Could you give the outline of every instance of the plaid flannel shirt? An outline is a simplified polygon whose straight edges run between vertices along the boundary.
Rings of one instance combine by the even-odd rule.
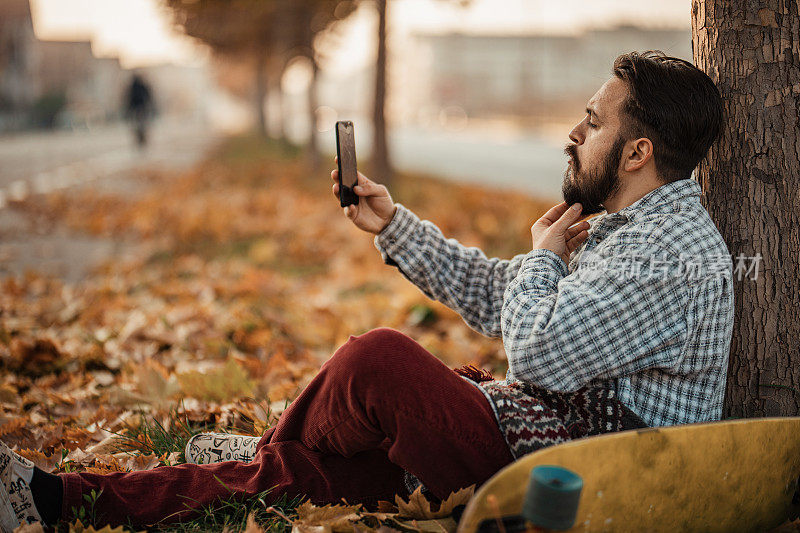
[[[617,391],[618,398],[652,427],[721,419],[733,322],[732,263],[730,253],[713,221],[700,203],[701,187],[690,178],[662,185],[616,213],[604,213],[590,219],[589,238],[570,256],[569,265],[551,250],[536,249],[509,259],[489,258],[480,250],[446,238],[432,222],[421,220],[399,202],[394,218],[373,241],[386,264],[393,265],[428,296],[455,310],[471,328],[489,337],[501,337],[508,360],[507,380],[529,381],[539,387],[568,393],[587,385],[609,385]]]

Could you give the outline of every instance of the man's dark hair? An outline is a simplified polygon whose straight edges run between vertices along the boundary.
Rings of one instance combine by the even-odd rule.
[[[723,108],[720,93],[710,78],[702,71],[687,61],[665,55],[660,51],[647,51],[642,53],[634,52],[621,55],[614,61],[613,74],[627,83],[630,92],[624,104],[621,133],[627,140],[643,137],[649,138],[653,144],[653,154],[656,170],[663,181],[668,182],[690,177],[693,170],[704,156],[721,131],[723,116]]]

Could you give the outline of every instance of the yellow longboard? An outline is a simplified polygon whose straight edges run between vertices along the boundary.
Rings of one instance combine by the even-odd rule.
[[[722,421],[633,430],[573,440],[526,455],[498,472],[481,487],[469,502],[460,520],[457,533],[474,533],[482,521],[500,516],[520,514],[531,470],[538,465],[555,465],[571,470],[582,477],[583,485],[574,526],[568,531],[763,531],[779,525],[800,512],[800,503],[796,502],[800,472],[800,416]]]

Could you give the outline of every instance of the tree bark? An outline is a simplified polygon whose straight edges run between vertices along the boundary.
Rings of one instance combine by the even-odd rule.
[[[266,49],[262,47],[255,55],[255,78],[254,103],[257,121],[256,125],[258,134],[266,138],[267,136],[267,120],[265,108],[267,93],[267,70]]]
[[[268,86],[268,93],[273,104],[273,111],[276,115],[277,119],[277,125],[273,136],[278,139],[281,145],[285,148],[288,144],[288,140],[286,134],[285,122],[286,118],[284,106],[282,87],[282,79],[286,65],[285,59],[281,56],[272,57],[268,67],[270,74],[270,83]]]
[[[722,136],[696,170],[704,192],[704,204],[729,247],[734,265],[735,322],[729,362],[723,418],[732,418],[797,415],[800,410],[800,208],[800,18],[797,0],[779,0],[757,3],[740,0],[692,0],[693,51],[695,64],[713,78],[724,100],[726,118]]]
[[[321,169],[321,160],[317,144],[318,135],[317,126],[317,116],[316,111],[318,106],[317,93],[318,73],[319,67],[312,49],[309,58],[311,62],[312,72],[312,76],[308,88],[308,107],[310,127],[307,150],[307,155],[309,166],[314,174]]]
[[[307,91],[307,101],[309,125],[309,133],[305,150],[305,158],[311,172],[316,175],[321,169],[321,159],[317,145],[318,141],[317,119],[319,68],[314,44],[315,36],[315,30],[312,26],[315,12],[312,2],[307,1],[294,6],[299,7],[295,12],[299,29],[302,33],[301,45],[302,55],[309,60],[311,68],[311,77]]]
[[[387,54],[386,45],[387,0],[376,0],[376,5],[379,13],[378,42],[373,113],[373,123],[374,129],[372,158],[372,165],[375,180],[387,186],[391,184],[392,178],[392,170],[388,151],[385,115]]]

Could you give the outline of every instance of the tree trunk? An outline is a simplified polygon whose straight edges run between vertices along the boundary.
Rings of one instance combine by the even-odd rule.
[[[385,113],[386,89],[386,68],[387,64],[386,39],[387,0],[375,0],[379,15],[378,38],[378,50],[376,66],[375,88],[373,114],[373,124],[374,128],[372,162],[374,177],[376,181],[388,186],[392,180],[392,169],[390,163],[387,144]]]
[[[290,58],[290,50],[293,40],[294,24],[293,13],[290,8],[294,0],[278,0],[274,2],[276,6],[272,22],[271,40],[270,75],[271,80],[270,95],[275,101],[275,110],[278,119],[277,136],[284,154],[288,154],[291,148],[291,144],[287,135],[286,121],[287,117],[282,86],[282,80]]]
[[[309,57],[312,69],[312,76],[308,88],[308,111],[309,115],[310,131],[308,140],[307,153],[308,162],[312,172],[316,174],[321,169],[321,160],[317,144],[318,135],[317,126],[316,110],[318,106],[317,98],[318,66],[315,56],[312,50]]]
[[[321,158],[317,147],[318,139],[317,120],[319,68],[316,58],[316,52],[314,44],[315,34],[314,16],[317,11],[313,6],[313,2],[309,0],[295,3],[295,11],[296,23],[302,36],[300,48],[302,55],[309,60],[311,68],[311,77],[307,90],[307,108],[309,123],[309,133],[305,150],[305,158],[311,172],[316,175],[321,169]]]
[[[256,60],[255,69],[255,80],[254,103],[256,110],[257,124],[256,122],[257,131],[262,137],[267,137],[267,119],[265,109],[265,102],[267,95],[267,71],[266,50],[262,47],[255,55]]]
[[[692,0],[693,51],[695,64],[715,81],[725,103],[726,120],[722,136],[698,167],[697,176],[704,190],[706,207],[729,247],[734,265],[735,326],[732,340],[723,418],[797,415],[800,410],[800,208],[800,17],[796,0],[777,0],[758,4],[741,0]]]
[[[281,58],[277,58],[271,62],[270,73],[271,82],[269,88],[270,99],[274,102],[273,110],[276,114],[277,118],[277,130],[275,133],[276,137],[280,142],[282,146],[286,147],[287,141],[285,126],[285,118],[282,85],[282,79],[285,63]]]

